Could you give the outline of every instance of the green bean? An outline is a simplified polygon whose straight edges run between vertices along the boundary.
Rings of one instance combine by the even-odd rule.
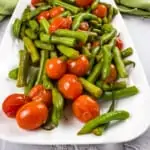
[[[38,73],[37,79],[35,83],[35,85],[42,84],[42,79],[44,72],[45,65],[46,61],[48,58],[48,51],[44,50],[43,50],[39,52],[41,53],[40,63],[40,69]]]
[[[86,43],[88,39],[88,33],[84,32],[76,31],[67,30],[63,29],[60,29],[56,31],[55,30],[55,34],[59,36],[63,36],[66,37],[64,36],[69,37],[76,38],[78,40],[84,43]]]
[[[51,52],[50,53],[50,58],[57,58],[57,52],[53,51]]]
[[[92,54],[90,52],[88,48],[83,46],[82,49],[82,55],[83,53],[86,57],[91,58]]]
[[[91,10],[92,10],[96,9],[99,3],[99,0],[95,0],[92,4],[91,6]]]
[[[96,98],[100,98],[103,92],[101,89],[101,88],[98,87],[88,81],[83,78],[79,78],[80,81],[86,91]]]
[[[34,7],[39,7],[47,5],[47,3],[43,2],[38,3],[34,4]]]
[[[109,23],[109,21],[107,17],[106,16],[102,19],[102,23],[105,24]]]
[[[95,65],[87,79],[89,82],[94,83],[95,83],[95,82],[100,75],[100,74],[102,70],[103,62],[103,58],[100,62]]]
[[[74,18],[72,26],[72,30],[77,30],[79,28],[80,24],[83,20],[99,20],[97,21],[101,22],[101,19],[94,15],[89,13],[81,13],[79,14]]]
[[[64,104],[64,100],[63,97],[56,88],[53,88],[52,91],[52,98],[53,106],[52,119],[52,123],[56,126],[58,126],[60,120],[62,116]]]
[[[116,29],[113,29],[110,33],[106,33],[102,35],[100,41],[101,41],[101,45],[107,44],[111,39],[115,37],[117,33]]]
[[[103,32],[99,29],[92,29],[92,31],[97,33],[100,34]]]
[[[46,43],[50,43],[50,35],[43,32],[41,32],[40,35],[40,39],[41,41]]]
[[[77,14],[80,10],[81,9],[77,7],[66,3],[59,0],[53,0],[52,4],[53,2],[53,5],[57,5],[61,6],[75,14]]]
[[[34,85],[37,77],[38,69],[33,69],[33,67],[29,76],[29,79],[26,86],[24,88],[24,94],[27,95],[28,95],[28,94]]]
[[[139,90],[136,88],[138,87],[132,86],[130,87],[129,87],[122,89],[114,91],[113,90],[114,94],[114,97],[117,101],[119,99],[128,97],[133,96],[139,93]],[[104,92],[104,96],[103,94],[102,99],[108,101],[106,100],[111,100],[112,98],[112,92]]]
[[[29,65],[29,56],[28,52],[27,52],[24,50],[20,50],[19,53],[20,57],[19,66],[17,78],[17,87],[24,87],[26,85],[27,81],[27,77]]]
[[[109,33],[113,30],[113,26],[110,24],[104,24],[102,27],[103,34],[104,33]]]
[[[71,47],[75,47],[76,43],[76,39],[74,38],[68,37],[64,37],[54,36],[55,35],[51,36],[50,41],[52,44],[61,44]]]
[[[36,20],[30,20],[29,22],[29,26],[32,30],[32,31],[36,32],[39,31],[39,25]]]
[[[76,50],[72,48],[62,45],[57,45],[57,49],[64,55],[70,58],[74,59],[79,57],[79,52]]]
[[[8,74],[8,76],[10,79],[17,80],[18,74],[18,68],[17,68],[10,70]]]
[[[53,86],[52,82],[48,76],[47,76],[45,72],[44,71],[43,80],[42,78],[43,86],[46,88],[44,89],[50,90],[54,87]]]
[[[132,65],[133,65],[134,68],[136,66],[136,63],[133,61],[127,60],[123,60],[123,62],[125,66]]]
[[[125,66],[121,57],[121,55],[119,50],[116,46],[113,50],[114,60],[116,67],[118,73],[121,78],[125,78],[128,77],[127,70],[126,72]]]
[[[106,80],[106,79],[110,74],[110,68],[112,60],[112,55],[110,51],[106,48],[104,49],[103,50],[103,58],[104,60],[102,68],[102,80]]]
[[[21,20],[24,22],[25,21],[26,21],[27,14],[28,15],[31,11],[30,6],[27,6],[23,13]]]
[[[121,54],[122,58],[125,58],[132,55],[133,53],[133,49],[130,47],[126,49],[122,51],[121,50]]]
[[[44,49],[49,51],[53,51],[54,49],[54,45],[46,43],[45,43],[39,40],[35,40],[34,43],[37,48]]]
[[[22,21],[18,19],[15,19],[13,26],[13,35],[18,38],[19,38],[21,27]]]
[[[109,8],[108,17],[108,21],[111,22],[113,18],[113,10],[114,12],[113,6],[110,6]]]
[[[89,37],[97,37],[99,35],[97,33],[89,31],[85,31],[81,30],[80,32],[86,33]]]
[[[113,16],[117,15],[118,13],[118,9],[114,7],[113,8]]]
[[[102,25],[97,21],[95,20],[91,20],[89,21],[90,23],[94,28],[101,29]]]
[[[48,34],[49,32],[49,26],[50,26],[48,21],[44,18],[40,20],[40,24],[43,28],[46,33]]]
[[[65,2],[71,4],[75,4],[75,0],[64,0]]]
[[[33,31],[31,30],[33,29],[29,29],[29,28],[25,30],[25,32],[26,36],[27,36],[32,40],[33,40],[37,39],[38,35]]]
[[[78,135],[82,135],[84,134],[91,133],[93,129],[95,129],[97,127],[106,123],[108,123],[112,121],[118,120],[119,121],[125,120],[129,118],[129,113],[127,111],[123,111],[123,110],[121,111],[115,111],[103,114],[104,115],[99,116],[94,119],[93,119],[86,123],[83,127],[78,133]]]
[[[27,37],[25,37],[23,38],[24,44],[31,57],[33,63],[37,63],[40,59],[40,57],[38,51],[34,45],[32,41],[33,40],[31,40]]]

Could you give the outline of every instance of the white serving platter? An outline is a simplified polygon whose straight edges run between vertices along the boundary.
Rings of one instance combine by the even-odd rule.
[[[121,34],[121,37],[125,43],[125,47],[130,47],[134,48],[134,54],[129,58],[136,62],[136,67],[130,72],[129,83],[134,84],[140,89],[140,93],[137,95],[130,98],[124,99],[117,102],[117,110],[126,110],[130,112],[131,116],[128,120],[112,126],[105,132],[103,136],[99,137],[89,134],[90,135],[77,136],[76,132],[77,133],[83,125],[75,118],[70,114],[69,116],[69,120],[67,121],[62,120],[58,128],[51,131],[38,130],[34,131],[26,131],[19,128],[16,123],[15,119],[10,119],[5,116],[0,107],[0,138],[11,142],[27,144],[51,145],[56,144],[97,144],[116,143],[125,142],[136,138],[146,131],[148,129],[150,122],[150,116],[149,118],[150,110],[150,89],[147,80],[133,44],[125,25],[123,19],[119,13],[115,18],[113,24],[118,30]],[[15,83],[7,78],[10,69],[17,66],[18,60],[18,51],[23,48],[21,41],[18,40],[13,37],[11,28],[15,18],[19,17],[20,19],[22,13],[25,8],[30,2],[30,0],[20,0],[9,23],[4,35],[0,48],[0,103],[1,105],[5,97],[12,93],[22,92],[22,89],[16,88]],[[106,112],[108,108],[110,103],[101,104],[102,112]],[[105,0],[105,2],[111,3],[115,5],[112,0]]]

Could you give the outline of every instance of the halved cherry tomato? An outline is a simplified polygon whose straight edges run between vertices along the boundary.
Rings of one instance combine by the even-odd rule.
[[[88,22],[84,22],[86,21],[82,22],[81,23],[79,29],[81,30],[88,31],[89,27],[89,26]]]
[[[99,115],[100,115],[100,107],[98,103],[97,104],[96,100],[93,99],[87,95],[82,95],[76,99],[73,103],[72,108],[74,114],[79,120],[83,122],[87,122],[92,119],[93,119]]]
[[[88,59],[87,60],[86,56],[82,55],[80,57],[76,59],[72,59],[68,60],[67,65],[68,70],[69,72],[78,76],[83,76],[88,72],[90,65]]]
[[[54,79],[58,79],[62,77],[65,73],[67,69],[67,65],[66,62],[63,61],[59,58],[54,58],[47,60],[46,65],[46,72],[49,78]]]
[[[63,12],[64,12],[65,8],[64,10],[64,7],[60,6],[56,7],[53,7],[52,10],[51,8],[49,12],[50,14],[51,19],[52,18],[57,16]]]
[[[43,2],[43,0],[31,0],[31,4],[34,6],[39,3]]]
[[[38,22],[39,21],[44,18],[47,19],[51,18],[50,17],[50,15],[49,11],[45,11],[41,12],[37,17]]]
[[[92,4],[93,0],[76,0],[76,5],[81,7],[85,7],[91,4]]]
[[[105,81],[107,83],[113,83],[117,78],[117,71],[115,65],[111,64],[110,69],[110,74]]]
[[[116,46],[120,49],[118,50],[122,50],[124,45],[123,46],[123,42],[118,36],[116,39]]]
[[[83,88],[80,82],[77,77],[77,76],[70,74],[65,74],[58,82],[58,88],[61,93],[62,93],[65,98],[70,100],[74,100],[79,96],[82,94]]]
[[[29,93],[29,97],[31,97],[33,101],[36,101],[43,102],[48,108],[52,102],[52,95],[51,91],[45,89],[43,85],[37,85],[33,87]]]
[[[105,17],[107,14],[107,7],[106,6],[102,4],[98,4],[97,8],[95,10],[94,9],[92,13],[101,18]]]
[[[99,46],[100,46],[100,42],[98,41],[94,41],[92,44],[92,46],[93,48]]]
[[[69,29],[71,26],[72,22],[72,18],[70,17],[65,18],[63,17],[56,17],[52,22],[49,29],[50,32],[54,32],[58,29]]]
[[[31,103],[26,104],[18,110],[16,117],[17,122],[19,126],[20,127],[27,130],[31,130],[39,128],[40,126],[46,122],[48,115],[48,109],[45,104],[41,103],[42,102],[38,102],[32,101],[34,102],[29,102]]]
[[[9,96],[4,100],[4,101],[2,105],[3,112],[9,117],[13,117],[11,118],[15,117],[17,112],[20,107],[27,103],[31,101],[30,97],[26,96],[23,94],[13,94]]]

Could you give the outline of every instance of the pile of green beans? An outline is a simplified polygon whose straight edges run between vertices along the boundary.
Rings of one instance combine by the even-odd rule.
[[[114,120],[120,121],[129,118],[129,113],[125,111],[119,111],[115,110],[115,100],[117,100],[138,94],[139,91],[137,87],[128,85],[126,81],[118,81],[123,78],[127,79],[130,76],[126,68],[127,66],[131,66],[135,67],[135,62],[127,59],[127,58],[133,54],[133,50],[131,47],[121,50],[116,46],[117,30],[111,23],[117,13],[117,9],[110,4],[102,3],[107,7],[108,11],[107,15],[103,18],[101,18],[92,13],[101,2],[98,0],[94,0],[91,6],[87,8],[80,8],[75,5],[75,0],[66,0],[62,1],[58,0],[54,0],[50,1],[47,1],[36,6],[36,8],[32,10],[28,5],[24,11],[22,17],[15,20],[12,28],[13,34],[15,37],[22,40],[24,44],[24,50],[19,50],[19,59],[18,66],[10,71],[8,75],[11,80],[16,80],[16,87],[24,87],[24,93],[26,96],[35,85],[41,84],[48,90],[52,90],[52,102],[53,106],[51,112],[52,112],[47,121],[43,126],[43,129],[50,130],[57,127],[63,115],[63,111],[65,103],[65,99],[57,89],[57,80],[52,80],[47,76],[45,66],[47,60],[56,57],[58,57],[64,61],[71,59],[77,59],[80,55],[84,55],[88,58],[90,66],[88,71],[85,76],[79,77],[79,79],[86,93],[98,100],[108,101],[112,101],[112,104],[108,111],[108,112],[89,121],[84,126],[78,133],[78,135],[93,133],[96,135],[102,135],[106,128],[108,128],[110,122]],[[44,18],[39,21],[38,22],[37,17],[41,12],[49,10],[57,6],[62,6],[65,10],[59,17],[72,17],[72,25],[70,29],[58,29],[54,32],[50,34],[49,28],[55,18],[51,18],[50,20]],[[111,74],[111,65],[114,65],[117,73],[116,79],[112,83],[107,83],[106,80]],[[88,22],[89,28],[87,32],[80,29],[80,24],[85,21]],[[92,45],[96,40],[99,44],[93,47]],[[78,46],[80,42],[83,46]]]

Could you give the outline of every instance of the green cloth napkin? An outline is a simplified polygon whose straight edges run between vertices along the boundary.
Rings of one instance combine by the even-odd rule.
[[[11,15],[16,5],[18,0],[0,0],[0,21],[1,21],[7,16]]]

